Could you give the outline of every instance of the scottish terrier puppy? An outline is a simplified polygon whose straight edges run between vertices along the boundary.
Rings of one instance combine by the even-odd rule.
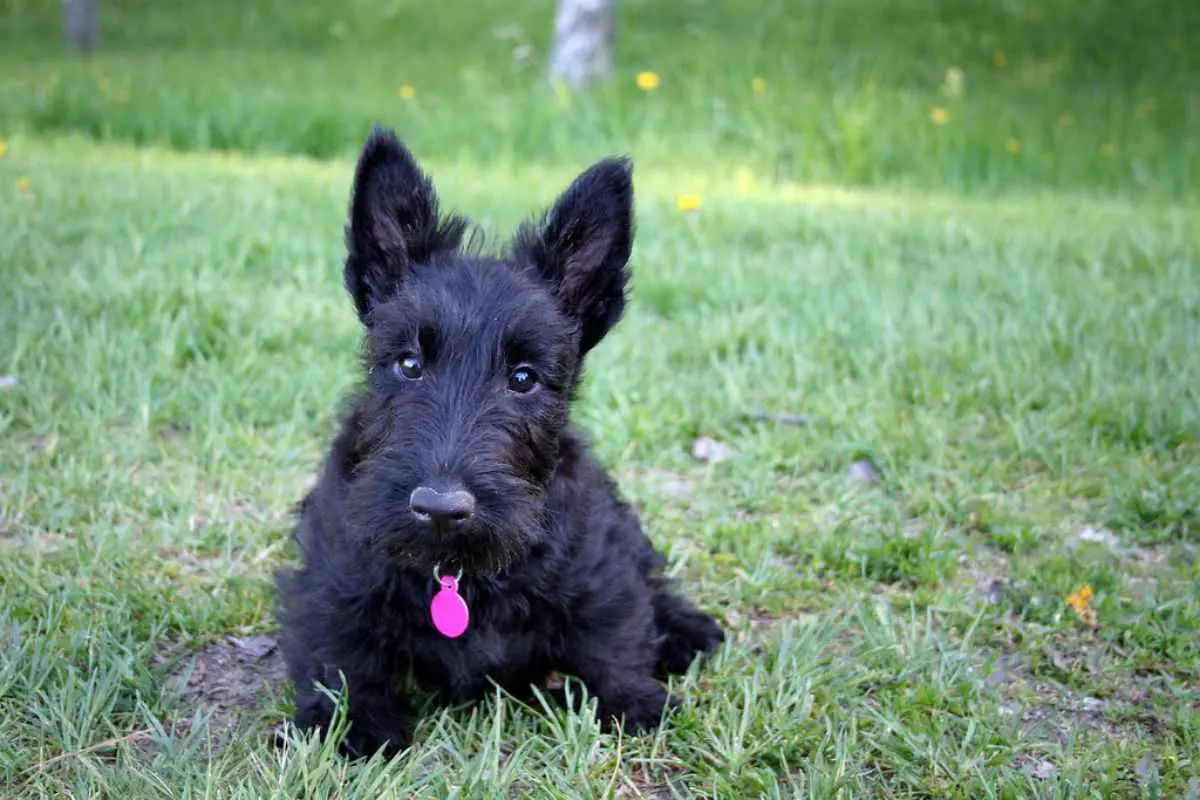
[[[345,682],[349,727],[340,747],[349,755],[399,751],[409,744],[417,693],[449,704],[480,697],[493,682],[521,698],[555,672],[579,678],[596,700],[603,725],[619,722],[630,732],[656,727],[670,699],[661,681],[717,648],[725,636],[716,621],[674,592],[662,572],[666,560],[644,535],[636,516],[568,420],[586,357],[624,313],[633,230],[633,193],[630,163],[617,159],[601,160],[577,178],[544,217],[520,227],[504,259],[482,257],[463,243],[469,223],[458,215],[440,215],[432,183],[392,131],[375,129],[355,168],[343,279],[365,330],[365,382],[352,396],[315,488],[300,502],[295,537],[303,563],[278,574],[283,651],[296,692],[295,726],[327,732],[334,706],[317,681],[336,693]]]

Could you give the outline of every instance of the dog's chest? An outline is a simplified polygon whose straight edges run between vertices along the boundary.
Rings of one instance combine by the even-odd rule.
[[[533,672],[540,672],[552,657],[553,644],[558,638],[553,614],[529,598],[515,595],[500,596],[469,593],[466,597],[471,619],[466,631],[459,637],[449,639],[424,620],[414,634],[410,653],[419,678],[431,689],[447,691],[453,696],[464,697],[485,691],[489,678],[502,684]]]

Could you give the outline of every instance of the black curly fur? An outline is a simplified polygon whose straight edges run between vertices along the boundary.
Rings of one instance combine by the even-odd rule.
[[[413,707],[403,679],[442,702],[479,698],[491,679],[520,697],[555,671],[579,677],[598,700],[602,722],[620,719],[630,732],[656,726],[669,699],[661,678],[685,671],[697,656],[712,652],[725,638],[717,622],[674,592],[662,574],[665,559],[652,547],[633,512],[567,420],[586,355],[623,314],[633,228],[631,165],[621,159],[602,160],[576,179],[542,221],[521,226],[506,260],[478,256],[461,246],[468,222],[457,215],[439,219],[433,185],[392,132],[377,129],[366,144],[355,175],[344,280],[366,330],[365,385],[355,392],[317,484],[301,503],[296,531],[302,564],[278,573],[283,650],[297,694],[295,722],[300,729],[328,729],[333,708],[317,681],[336,691],[345,675],[350,727],[342,746],[345,753],[396,752],[410,741]],[[454,487],[470,492],[476,500],[474,515],[451,531],[422,520],[410,510],[410,495],[417,486]],[[459,639],[444,638],[430,623],[435,565],[446,575],[462,570],[460,591],[471,610],[470,627]],[[525,393],[510,389],[509,378],[520,365],[536,374],[536,388]],[[409,354],[419,358],[423,373],[415,380],[396,367]]]

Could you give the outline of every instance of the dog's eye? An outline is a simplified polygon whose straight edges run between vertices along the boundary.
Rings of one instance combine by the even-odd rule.
[[[393,366],[393,373],[406,380],[421,380],[423,373],[423,369],[420,361],[417,356],[410,354],[396,361]]]
[[[532,368],[525,366],[520,366],[513,370],[509,378],[508,387],[510,391],[521,393],[528,393],[536,387],[537,383],[537,375]]]

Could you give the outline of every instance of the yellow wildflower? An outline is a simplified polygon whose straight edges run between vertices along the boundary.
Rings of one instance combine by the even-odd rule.
[[[1100,154],[1105,157],[1111,157],[1115,156],[1117,151],[1115,145],[1109,142],[1102,142],[1098,148]]]
[[[1068,595],[1065,602],[1076,611],[1081,612],[1089,606],[1094,597],[1094,591],[1088,584],[1084,584]]]
[[[1005,53],[1001,50],[997,50],[994,54],[994,62],[996,66],[1002,68],[1006,66],[1007,60]]]
[[[401,100],[409,101],[415,98],[416,94],[415,88],[411,85],[407,84],[403,84],[398,89],[398,95]]]
[[[4,158],[7,152],[8,146],[5,140],[0,139],[0,159]]]
[[[1087,584],[1083,584],[1066,597],[1066,604],[1071,607],[1081,621],[1091,627],[1095,627],[1098,622],[1093,604],[1094,594],[1092,587]]]
[[[638,88],[646,92],[652,91],[658,88],[661,84],[661,78],[656,72],[650,71],[642,71],[637,74],[636,81]]]
[[[750,85],[753,92],[760,95],[765,93],[766,89],[766,80],[759,76],[755,76],[750,80]]]
[[[1074,121],[1072,115],[1068,112],[1064,112],[1058,117],[1060,126],[1064,127],[1068,127],[1072,125]]]
[[[677,206],[680,211],[685,212],[690,212],[698,210],[702,205],[703,201],[701,196],[696,194],[682,194],[677,200]]]
[[[31,182],[28,177],[22,176],[16,182],[16,187],[23,192],[28,192],[31,187]]]
[[[1009,138],[1006,143],[1005,147],[1008,152],[1013,155],[1018,155],[1021,151],[1021,142],[1015,138]]]
[[[929,116],[932,122],[936,125],[942,126],[948,124],[950,120],[949,112],[945,108],[939,107],[935,107],[931,109]]]

